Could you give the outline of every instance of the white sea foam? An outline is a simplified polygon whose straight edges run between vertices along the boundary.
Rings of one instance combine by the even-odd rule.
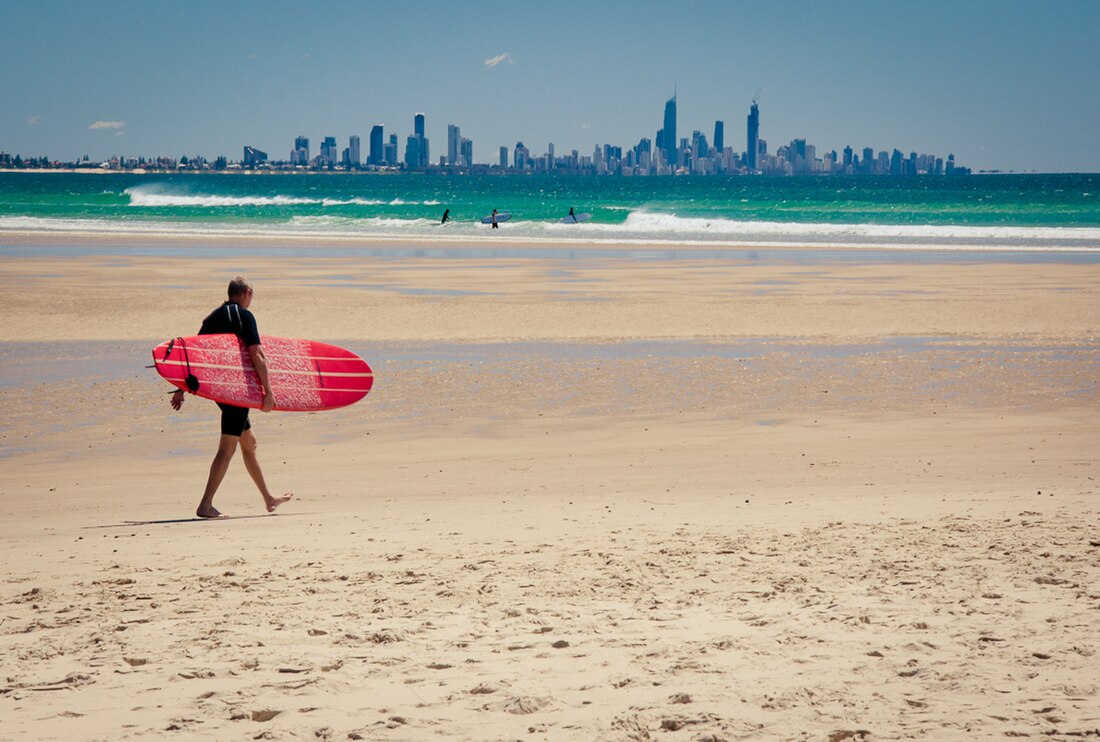
[[[291,205],[302,204],[321,204],[322,200],[281,195],[269,196],[250,196],[199,194],[185,194],[169,192],[158,188],[140,186],[126,189],[123,193],[129,197],[131,206],[148,207],[221,207]]]
[[[613,230],[633,233],[674,235],[679,234],[766,238],[772,236],[782,239],[793,237],[841,240],[848,238],[860,238],[876,240],[906,239],[1039,240],[1091,240],[1100,244],[1100,228],[1054,227],[1014,227],[947,225],[902,225],[803,223],[763,221],[742,221],[718,218],[682,217],[670,214],[638,211],[630,213],[622,225],[591,225],[595,230],[609,228]]]
[[[387,203],[382,200],[376,199],[367,199],[359,198],[341,199],[325,198],[319,202],[326,207],[334,206],[353,205],[365,205],[369,206],[380,205]]]
[[[180,193],[154,186],[139,186],[127,189],[123,193],[129,197],[131,207],[167,207],[216,208],[251,206],[257,207],[299,205],[319,205],[324,207],[347,206],[413,205],[440,205],[438,200],[408,201],[398,198],[387,200],[355,197],[345,198],[317,198],[281,195],[266,196]]]

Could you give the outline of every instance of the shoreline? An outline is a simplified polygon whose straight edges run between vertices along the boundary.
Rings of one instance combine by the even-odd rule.
[[[631,253],[729,256],[753,260],[794,254],[807,258],[852,255],[911,261],[930,255],[935,260],[955,262],[962,260],[1066,260],[1085,263],[1100,262],[1100,247],[1001,245],[990,246],[956,245],[822,243],[679,240],[578,239],[469,235],[357,235],[282,233],[275,231],[257,233],[244,230],[211,231],[182,234],[177,231],[135,231],[29,230],[0,228],[0,252],[9,247],[55,247],[69,252],[82,247],[108,247],[121,244],[132,247],[185,246],[215,250],[237,246],[278,248],[299,249],[320,246],[331,249],[393,249],[408,252],[419,248],[443,250],[456,255],[489,250],[510,251],[531,251],[533,257],[545,257],[536,253],[571,251],[627,255]]]

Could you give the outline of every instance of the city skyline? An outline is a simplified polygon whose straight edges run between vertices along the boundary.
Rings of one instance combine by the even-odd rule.
[[[342,151],[335,135],[324,136],[314,157],[309,135],[298,134],[286,160],[251,145],[244,145],[240,161],[220,155],[212,159],[203,154],[151,157],[118,155],[102,161],[85,158],[78,162],[62,162],[45,157],[29,159],[0,150],[0,168],[44,168],[59,167],[173,170],[327,170],[348,171],[373,170],[479,172],[500,171],[640,176],[760,174],[790,176],[815,175],[886,175],[897,176],[970,174],[970,169],[956,162],[953,152],[945,157],[913,150],[907,155],[897,148],[875,152],[874,148],[845,146],[842,155],[834,148],[818,157],[816,145],[802,137],[769,149],[766,138],[760,135],[760,107],[754,98],[746,118],[744,151],[724,144],[725,121],[714,121],[713,139],[708,141],[704,130],[693,129],[691,137],[677,137],[678,126],[677,93],[665,102],[661,127],[654,138],[642,137],[634,147],[598,142],[589,157],[576,149],[557,157],[553,141],[548,143],[545,153],[535,154],[521,141],[517,141],[509,159],[509,147],[500,146],[496,164],[474,159],[474,141],[461,135],[461,127],[448,123],[446,154],[432,161],[425,113],[414,113],[412,133],[407,135],[403,158],[398,147],[399,135],[391,132],[387,141],[384,124],[372,124],[366,160],[362,156],[360,135],[352,134]]]
[[[744,150],[724,146],[725,121],[714,121],[714,138],[709,144],[704,131],[695,128],[690,137],[676,137],[679,125],[676,92],[665,103],[661,128],[652,139],[644,137],[634,147],[597,142],[590,157],[575,149],[557,157],[553,141],[540,156],[521,141],[517,141],[509,159],[509,147],[499,146],[496,163],[473,158],[474,141],[461,135],[461,127],[447,123],[447,154],[430,161],[425,114],[414,114],[413,133],[407,136],[404,157],[399,157],[395,144],[400,135],[391,132],[388,149],[373,145],[366,161],[359,157],[359,136],[351,135],[341,157],[337,157],[334,137],[325,137],[319,154],[311,159],[308,136],[296,136],[289,160],[281,160],[246,144],[241,164],[245,167],[308,167],[312,169],[356,169],[384,167],[412,171],[442,168],[462,170],[504,169],[519,172],[571,171],[598,174],[654,175],[692,174],[700,175],[759,173],[777,175],[855,174],[904,175],[968,174],[970,169],[956,163],[953,152],[944,157],[912,150],[907,156],[896,147],[889,151],[846,145],[840,153],[835,149],[822,151],[822,157],[817,157],[817,147],[804,137],[768,149],[767,138],[760,136],[760,107],[754,98],[746,118]],[[383,142],[385,128],[383,123],[371,125],[371,143]]]
[[[682,132],[725,121],[725,143],[739,149],[745,102],[757,96],[768,112],[767,139],[773,144],[809,137],[825,150],[867,146],[948,153],[977,169],[1060,171],[1100,170],[1100,154],[1092,144],[1091,122],[1100,117],[1100,52],[1093,40],[1100,29],[1100,3],[1055,0],[1040,9],[1017,0],[950,3],[939,0],[912,7],[853,0],[824,4],[783,0],[777,3],[699,2],[685,7],[683,29],[659,33],[660,3],[582,3],[566,0],[548,11],[496,2],[473,2],[455,14],[443,3],[427,1],[415,11],[421,21],[409,23],[409,9],[338,2],[302,8],[282,1],[221,4],[199,0],[185,8],[117,1],[100,4],[14,1],[0,7],[7,42],[0,49],[6,100],[0,115],[0,150],[65,160],[121,154],[239,156],[244,143],[282,158],[287,138],[303,132],[367,136],[374,122],[402,135],[398,147],[404,155],[408,112],[425,112],[428,122],[424,139],[447,153],[447,124],[459,125],[487,163],[498,146],[526,142],[534,151],[553,141],[559,153],[610,141],[628,145],[655,134],[651,111],[675,88]]]

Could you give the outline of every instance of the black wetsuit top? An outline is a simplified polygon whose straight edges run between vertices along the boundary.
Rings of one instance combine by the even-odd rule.
[[[219,334],[235,334],[240,338],[246,348],[261,343],[254,315],[248,310],[243,308],[235,302],[226,301],[205,318],[199,331],[198,335]]]
[[[236,334],[247,348],[261,343],[255,318],[251,312],[234,302],[226,301],[203,320],[199,335],[218,334]],[[246,430],[250,429],[249,409],[218,402],[218,407],[222,410],[221,431],[223,435],[239,436]]]

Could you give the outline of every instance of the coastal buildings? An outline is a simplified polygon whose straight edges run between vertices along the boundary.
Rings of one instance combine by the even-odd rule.
[[[657,149],[664,154],[664,162],[674,169],[679,165],[676,133],[677,129],[677,109],[676,94],[665,103],[663,122],[663,128],[658,131],[656,137]]]
[[[370,134],[368,164],[374,166],[381,166],[385,160],[385,156],[383,139],[384,133],[383,125],[379,124],[373,126]]]
[[[449,124],[447,128],[447,157],[446,164],[453,165],[458,164],[460,153],[460,143],[461,137],[459,127],[453,124]]]
[[[268,158],[267,153],[251,146],[245,146],[243,150],[242,167],[249,168],[256,168],[266,163]]]
[[[749,114],[747,118],[747,131],[746,154],[745,165],[750,170],[756,170],[758,166],[759,128],[759,110],[756,100],[754,99],[751,106]]]
[[[65,163],[68,167],[116,170],[137,169],[223,170],[227,169],[268,170],[390,171],[447,173],[551,173],[580,175],[651,176],[779,175],[784,176],[859,175],[891,176],[952,175],[968,174],[970,169],[956,165],[953,153],[944,157],[892,148],[888,151],[845,146],[841,155],[835,149],[818,154],[817,148],[804,137],[798,137],[770,152],[767,141],[761,137],[761,115],[757,98],[753,99],[747,115],[743,152],[726,145],[724,120],[715,121],[711,140],[698,128],[688,137],[679,137],[677,91],[664,103],[662,125],[653,138],[642,137],[632,149],[609,143],[595,143],[591,156],[581,156],[576,149],[559,157],[552,142],[541,155],[518,140],[513,148],[499,147],[496,162],[476,163],[472,139],[463,136],[458,124],[446,125],[446,155],[432,163],[425,113],[416,113],[402,153],[397,132],[386,137],[382,123],[371,126],[367,158],[364,164],[358,134],[349,135],[348,146],[338,153],[336,137],[324,136],[318,156],[311,158],[310,137],[297,135],[287,161],[270,161],[267,153],[251,145],[245,146],[239,164],[220,156],[211,164],[203,157],[113,157],[103,162]],[[44,157],[29,159],[4,153],[0,168],[46,168],[62,166]]]
[[[348,168],[358,169],[361,165],[360,137],[356,135],[349,136],[349,146],[345,151],[344,162],[344,166]]]
[[[310,142],[309,138],[304,136],[299,136],[295,138],[293,150],[291,152],[290,159],[291,165],[298,166],[307,166],[309,162]]]

